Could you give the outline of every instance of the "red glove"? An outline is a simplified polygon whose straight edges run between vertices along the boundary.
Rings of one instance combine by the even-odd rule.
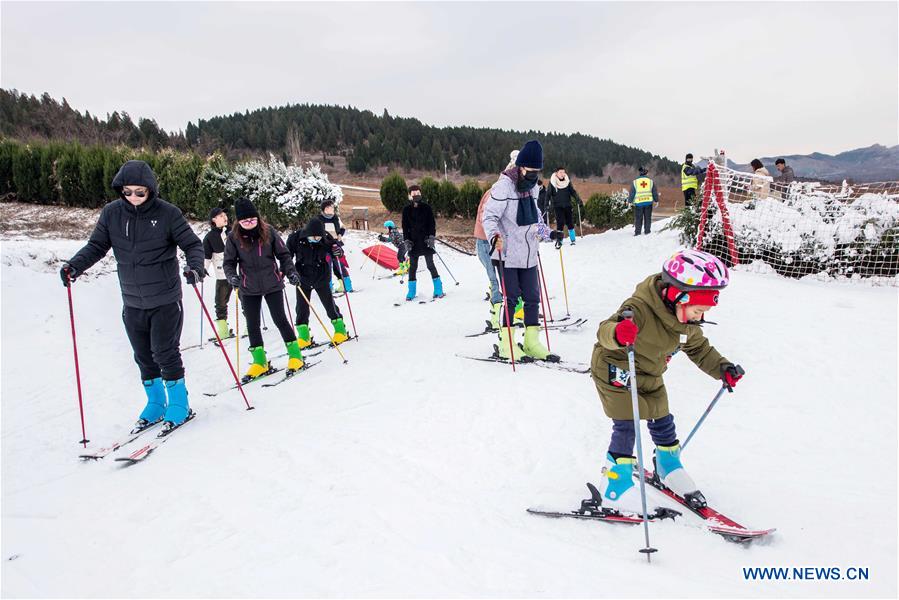
[[[739,365],[734,365],[730,363],[721,364],[721,376],[722,380],[729,390],[733,388],[736,384],[743,376],[745,372]]]
[[[617,323],[615,330],[615,337],[619,344],[625,346],[635,343],[639,329],[632,319],[625,319]]]

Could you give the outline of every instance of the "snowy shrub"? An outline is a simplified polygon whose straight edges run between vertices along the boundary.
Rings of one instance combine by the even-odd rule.
[[[633,223],[634,217],[633,205],[628,200],[628,191],[623,189],[609,195],[598,193],[591,195],[584,207],[584,219],[597,228],[604,228],[617,229]]]
[[[217,180],[224,194],[232,201],[239,197],[245,197],[253,201],[261,215],[273,224],[280,226],[294,225],[305,221],[319,211],[320,203],[327,198],[339,203],[342,199],[342,190],[338,185],[330,183],[326,174],[322,172],[317,164],[308,163],[308,167],[289,166],[271,155],[268,161],[252,161],[238,164],[230,171],[216,173],[210,180]]]
[[[747,264],[761,260],[783,276],[796,277],[825,273],[831,277],[892,277],[899,273],[899,194],[886,190],[882,193],[863,193],[856,198],[843,197],[834,193],[810,190],[793,193],[785,200],[768,197],[741,203],[728,203],[727,206],[740,263]],[[729,263],[728,245],[717,206],[713,202],[709,204],[702,249],[715,254]],[[680,230],[681,242],[693,246],[697,243],[701,209],[699,205],[686,208],[673,219],[669,227]]]

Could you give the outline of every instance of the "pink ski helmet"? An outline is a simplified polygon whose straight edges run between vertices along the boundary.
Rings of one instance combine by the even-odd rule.
[[[662,280],[681,291],[723,290],[729,283],[729,271],[722,261],[712,254],[703,251],[692,249],[684,249],[678,251],[664,262],[662,270]]]

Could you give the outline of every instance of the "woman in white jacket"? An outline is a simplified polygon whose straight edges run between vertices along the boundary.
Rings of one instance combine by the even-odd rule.
[[[540,340],[539,313],[540,293],[538,267],[538,246],[541,239],[555,239],[560,232],[551,232],[543,220],[537,204],[539,190],[537,183],[540,171],[543,167],[543,150],[538,140],[531,140],[524,145],[515,160],[515,165],[503,172],[491,189],[490,195],[483,212],[482,223],[486,238],[495,249],[491,259],[501,259],[500,269],[501,281],[505,286],[506,304],[499,333],[499,356],[508,360],[513,356],[517,362],[527,355],[526,360],[546,360],[552,356]],[[510,342],[507,318],[513,314],[519,296],[524,300],[525,343],[520,348],[515,342],[513,333]]]

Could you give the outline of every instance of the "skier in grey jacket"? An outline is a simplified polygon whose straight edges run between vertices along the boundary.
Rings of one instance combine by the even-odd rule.
[[[484,209],[482,221],[486,237],[495,249],[491,257],[500,261],[500,272],[505,288],[507,306],[503,314],[503,327],[499,327],[499,357],[510,359],[510,339],[506,319],[513,314],[519,296],[524,302],[525,339],[522,347],[517,346],[512,333],[511,345],[515,360],[545,360],[551,355],[540,340],[539,313],[540,293],[538,269],[538,247],[541,239],[554,239],[562,233],[551,231],[544,222],[537,205],[539,191],[537,185],[539,173],[543,166],[543,149],[536,139],[524,144],[515,161],[515,166],[503,172],[491,190],[491,196]]]

